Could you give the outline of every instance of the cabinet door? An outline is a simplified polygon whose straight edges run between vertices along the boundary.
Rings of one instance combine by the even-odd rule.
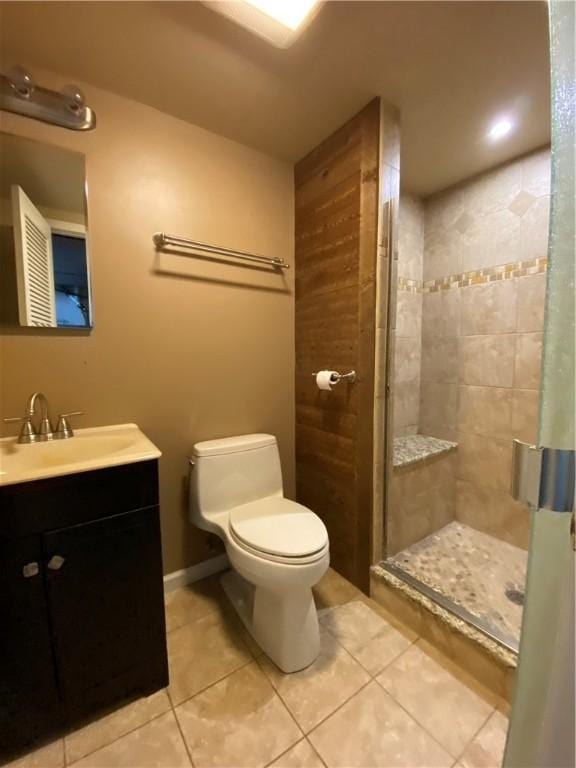
[[[27,744],[59,722],[59,706],[42,569],[41,541],[37,536],[0,543],[0,751]]]
[[[155,690],[167,683],[167,671],[159,523],[157,506],[47,533],[43,538],[46,562],[47,587],[58,676],[67,717],[72,720],[126,697]]]

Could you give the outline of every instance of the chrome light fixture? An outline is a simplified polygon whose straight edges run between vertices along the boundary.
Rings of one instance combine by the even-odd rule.
[[[60,93],[42,87],[35,84],[30,73],[22,67],[16,66],[5,75],[0,73],[0,109],[6,111],[35,119],[72,130],[92,130],[96,124],[96,117],[92,109],[86,105],[84,97],[80,89],[74,85],[68,85]]]

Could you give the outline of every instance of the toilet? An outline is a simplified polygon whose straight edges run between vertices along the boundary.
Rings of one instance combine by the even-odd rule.
[[[318,619],[311,589],[321,578],[329,567],[329,543],[327,530],[318,516],[307,508],[284,497],[280,460],[276,438],[267,434],[251,434],[197,443],[194,447],[190,470],[190,513],[193,524],[220,537],[224,543],[233,570],[222,576],[222,586],[247,629],[261,648],[285,672],[294,672],[308,666],[317,658],[320,648]]]

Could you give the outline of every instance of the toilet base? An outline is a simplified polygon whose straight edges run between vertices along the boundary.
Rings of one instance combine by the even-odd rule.
[[[320,651],[320,643],[318,619],[311,588],[302,588],[289,591],[276,591],[253,585],[235,571],[229,571],[221,577],[221,583],[228,598],[234,607],[246,628],[257,643],[269,657],[282,671],[289,673],[304,669],[315,661]]]

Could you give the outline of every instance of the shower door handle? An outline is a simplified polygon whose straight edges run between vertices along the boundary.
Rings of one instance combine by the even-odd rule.
[[[574,494],[576,474],[575,469],[575,451],[566,449],[541,448],[513,439],[512,484],[511,493],[514,498],[536,509],[545,509],[557,512],[574,512]]]
[[[536,446],[514,439],[513,441],[511,492],[513,498],[537,509],[539,496],[541,469],[541,451]]]

